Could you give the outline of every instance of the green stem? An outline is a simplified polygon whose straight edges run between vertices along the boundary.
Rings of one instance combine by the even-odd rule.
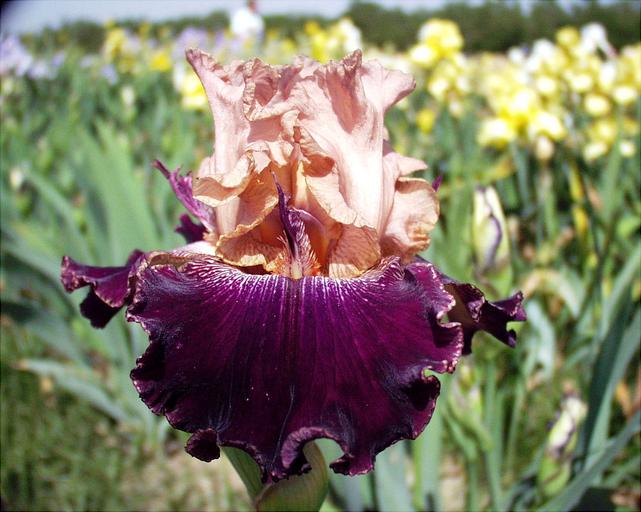
[[[416,478],[413,493],[413,505],[418,510],[432,510],[437,511],[442,510],[442,506],[439,485],[440,481],[438,468],[441,455],[443,424],[441,414],[435,414],[431,420],[428,429],[416,440],[411,445]]]
[[[319,511],[328,491],[328,477],[327,466],[320,450],[314,442],[309,442],[303,447],[303,452],[311,467],[311,471],[302,475],[296,475],[274,483],[263,484],[259,468],[255,461],[246,453],[242,450],[228,447],[223,448],[223,451],[234,467],[245,485],[248,493],[257,511]]]
[[[517,143],[512,143],[510,146],[511,155],[516,167],[517,184],[522,206],[524,207],[529,204],[530,200],[528,181],[528,166],[526,158],[527,158],[519,149]]]
[[[258,466],[252,458],[244,451],[236,448],[229,447],[225,447],[221,449],[229,460],[243,482],[251,499],[253,501],[263,488],[260,471]]]
[[[496,384],[496,368],[493,361],[486,362],[486,371],[485,378],[486,384],[484,400],[484,422],[492,437],[492,441],[490,449],[484,453],[484,459],[488,482],[492,507],[493,510],[499,510],[502,501],[501,476],[502,439],[503,409],[503,405],[502,398],[497,395]]]
[[[467,510],[471,512],[479,511],[478,498],[478,461],[468,461],[467,467],[468,479]]]
[[[514,463],[517,437],[519,429],[519,423],[525,395],[525,382],[518,382],[517,384],[512,411],[507,442],[506,457],[506,461],[505,466],[508,472],[512,473],[514,470]]]

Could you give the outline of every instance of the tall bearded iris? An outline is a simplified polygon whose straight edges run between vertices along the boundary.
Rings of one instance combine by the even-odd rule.
[[[302,57],[291,66],[271,66],[257,60],[221,66],[205,53],[192,49],[186,56],[203,83],[215,118],[215,151],[190,178],[156,163],[191,216],[183,215],[179,229],[189,243],[170,252],[132,253],[125,266],[102,268],[81,265],[64,257],[61,278],[68,292],[87,285],[91,289],[80,310],[97,327],[103,327],[122,306],[127,308],[127,320],[141,323],[151,341],[130,375],[143,401],[156,414],[164,414],[172,426],[192,434],[185,449],[205,462],[219,457],[219,446],[243,448],[260,465],[264,481],[277,481],[310,468],[301,448],[317,437],[333,439],[344,454],[330,465],[335,471],[351,475],[370,471],[376,454],[397,440],[416,438],[430,420],[439,392],[439,382],[430,372],[452,372],[475,332],[483,329],[513,347],[516,335],[505,327],[509,321],[525,319],[520,294],[492,303],[473,285],[459,283],[415,255],[427,247],[440,210],[435,191],[428,182],[408,175],[426,166],[421,161],[399,155],[391,149],[383,122],[385,112],[414,88],[414,80],[402,72],[386,70],[377,61],[362,63],[360,51],[325,66]]]

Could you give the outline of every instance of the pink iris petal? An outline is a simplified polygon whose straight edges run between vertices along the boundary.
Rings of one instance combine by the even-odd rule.
[[[215,121],[214,154],[203,161],[194,178],[194,196],[215,209],[217,232],[208,238],[216,247],[216,254],[229,263],[238,266],[261,266],[273,273],[278,255],[270,215],[277,202],[275,191],[269,182],[269,172],[276,173],[285,192],[291,196],[291,206],[308,213],[319,222],[324,236],[311,238],[322,273],[336,278],[355,277],[377,264],[382,255],[400,255],[406,262],[429,245],[429,234],[438,217],[438,202],[429,184],[405,176],[426,166],[424,162],[393,152],[384,123],[384,115],[390,108],[413,90],[415,83],[411,75],[383,68],[377,61],[363,62],[359,50],[338,61],[323,65],[306,58],[299,58],[290,66],[270,66],[257,59],[223,65],[199,50],[189,50],[186,56],[203,83]]]

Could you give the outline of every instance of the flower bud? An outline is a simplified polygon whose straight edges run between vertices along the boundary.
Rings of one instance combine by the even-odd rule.
[[[493,270],[499,270],[505,267],[509,261],[509,241],[505,218],[497,193],[493,187],[478,187],[474,193],[472,238],[473,242],[475,263],[478,272],[483,273]]]
[[[571,473],[572,454],[577,443],[579,427],[586,415],[587,407],[583,401],[576,395],[572,393],[567,393],[562,400],[561,408],[549,431],[544,454],[537,477],[537,481],[541,491],[546,498],[558,493],[569,481]]]

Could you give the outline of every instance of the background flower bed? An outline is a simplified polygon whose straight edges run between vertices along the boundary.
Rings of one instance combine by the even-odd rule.
[[[2,273],[1,494],[10,509],[235,509],[248,507],[241,484],[225,462],[205,465],[183,453],[184,438],[148,413],[131,386],[128,373],[148,341],[139,330],[122,319],[96,332],[76,312],[81,297],[65,296],[57,278],[62,253],[100,264],[123,260],[130,248],[174,247],[180,240],[173,231],[179,208],[163,179],[149,165],[155,157],[192,170],[211,148],[212,126],[201,88],[184,63],[183,52],[187,46],[200,46],[222,60],[258,55],[270,62],[288,62],[299,52],[324,61],[363,46],[366,58],[379,58],[388,66],[410,71],[417,76],[418,90],[389,115],[388,129],[397,150],[429,162],[426,178],[444,177],[439,193],[444,213],[426,255],[446,272],[482,285],[497,297],[520,287],[526,293],[529,322],[520,328],[518,349],[510,351],[486,342],[444,384],[443,395],[429,429],[414,443],[399,443],[378,457],[375,473],[354,479],[334,475],[326,509],[375,510],[569,508],[586,499],[613,501],[623,507],[638,507],[639,419],[638,335],[641,328],[639,125],[640,112],[639,37],[607,47],[595,31],[571,29],[546,34],[551,40],[496,55],[468,50],[509,48],[467,45],[455,24],[436,19],[396,49],[373,47],[374,36],[361,33],[368,6],[352,6],[355,22],[318,20],[266,34],[263,44],[236,40],[223,30],[142,24],[108,25],[93,52],[74,35],[79,26],[25,40],[3,38],[0,53],[2,128]],[[486,246],[497,234],[492,216],[498,219],[504,239],[493,252]],[[476,186],[495,187],[502,207]],[[548,428],[554,423],[573,427],[567,432]],[[323,449],[335,453],[337,448],[328,442]]]

